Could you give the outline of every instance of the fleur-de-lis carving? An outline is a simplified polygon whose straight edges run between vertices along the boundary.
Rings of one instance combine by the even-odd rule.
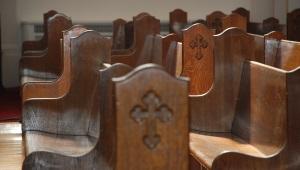
[[[157,134],[157,120],[158,120],[163,123],[170,121],[172,114],[170,110],[167,106],[162,104],[159,98],[154,92],[150,91],[142,98],[143,104],[147,107],[145,108],[144,108],[140,106],[135,106],[131,113],[132,118],[138,123],[142,125],[145,121],[146,123],[146,134],[144,135],[143,140],[144,144],[150,149],[155,149],[158,144],[160,143],[161,138],[159,134]]]
[[[194,39],[189,43],[191,44],[189,44],[192,49],[198,48],[197,49],[197,51],[195,57],[199,60],[203,57],[202,50],[203,47],[204,49],[208,47],[208,43],[204,38],[202,35],[198,34],[199,35],[196,35]]]

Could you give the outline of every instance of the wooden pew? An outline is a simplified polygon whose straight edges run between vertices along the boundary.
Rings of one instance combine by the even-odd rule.
[[[182,44],[183,43],[179,42],[172,41],[168,50],[167,54],[166,63],[165,67],[167,72],[175,77],[177,77],[181,76],[182,70],[182,50]]]
[[[242,7],[240,7],[232,11],[232,13],[239,14],[241,16],[245,17],[247,21],[247,23],[250,23],[250,11]]]
[[[245,31],[246,33],[247,29],[247,18],[244,17],[238,14],[234,13],[231,14],[226,16],[221,19],[222,25],[222,31],[223,31],[228,28],[232,27],[236,27],[241,29]]]
[[[300,33],[299,35],[300,29],[300,9],[295,9],[295,10],[287,14],[287,34],[288,40],[296,41],[300,41]]]
[[[300,104],[296,98],[300,93],[296,88],[300,82],[299,70],[292,72],[288,72],[270,67],[259,63],[247,61],[246,56],[251,56],[254,52],[254,48],[253,37],[237,29],[232,29],[214,37],[215,46],[214,50],[215,64],[214,68],[215,72],[214,86],[209,92],[203,95],[190,96],[191,125],[192,133],[190,134],[191,164],[191,169],[223,169],[238,170],[245,169],[249,170],[260,169],[299,169],[299,165],[296,160],[299,155],[299,136],[296,132],[299,127],[296,122],[299,120],[299,115],[295,113]]]
[[[279,24],[279,20],[273,17],[271,17],[266,19],[261,23],[256,23],[252,22],[248,23],[248,27],[247,30],[249,33],[263,35],[268,33],[272,31],[284,32],[283,31],[283,26]]]
[[[112,36],[113,41],[113,45],[112,49],[125,49],[126,45],[125,30],[126,21],[120,18],[113,21],[113,38]]]
[[[32,99],[47,98],[58,98],[63,96],[69,91],[70,87],[71,66],[70,47],[70,40],[72,37],[76,37],[84,32],[88,31],[87,30],[86,28],[80,25],[75,25],[70,28],[70,29],[63,31],[63,38],[61,41],[61,54],[63,57],[63,69],[61,75],[55,80],[51,82],[29,82],[23,85],[22,90],[22,100],[24,103],[28,100]]]
[[[187,21],[188,19],[187,12],[186,12],[181,9],[175,9],[169,13],[169,32],[177,34],[178,38],[179,36],[181,40],[182,38],[182,34],[181,30],[187,25],[188,21]]]
[[[217,34],[221,32],[222,30],[222,18],[226,16],[223,12],[219,11],[216,11],[206,16],[207,26],[212,29],[215,29]]]
[[[112,57],[111,62],[114,63],[122,63],[127,64],[133,67],[137,65],[138,58],[141,53],[143,46],[144,43],[147,35],[152,35],[159,34],[160,30],[160,21],[154,17],[148,14],[144,13],[143,13],[139,15],[135,17],[134,16],[133,23],[134,39],[133,44],[129,49],[120,51],[115,51],[112,53]]]
[[[61,74],[62,68],[62,64],[63,60],[60,53],[60,40],[62,37],[62,31],[70,28],[72,25],[71,19],[62,14],[57,14],[48,20],[48,46],[47,50],[43,55],[39,56],[25,56],[21,58],[20,63],[20,70],[21,84],[23,85],[28,82],[43,81],[51,81],[56,79]]]
[[[213,59],[213,47],[214,49],[213,35],[212,31],[204,25],[200,24],[195,24],[190,27],[184,30],[183,31],[183,39],[182,46],[183,50],[182,59],[182,67],[183,67],[181,75],[185,76],[190,78],[190,89],[189,94],[196,95],[205,93],[211,88],[213,81],[213,74],[214,76],[213,67],[214,62]]]
[[[100,109],[99,104],[99,70],[105,67],[104,62],[110,62],[110,57],[111,41],[94,31],[87,31],[76,37],[70,39],[70,50],[65,51],[71,58],[69,82],[70,86],[69,91],[63,96],[56,98],[47,98],[29,99],[23,102],[23,116],[22,123],[24,136],[25,152],[25,158],[23,166],[24,169],[49,169],[53,168],[66,169],[92,169],[98,165],[99,161],[93,161],[97,158],[97,148],[95,148],[99,137],[99,113]]]
[[[276,51],[272,51],[271,53],[270,49],[275,50],[275,48],[269,48],[267,44],[268,40],[275,40],[279,41],[282,39],[286,39],[286,36],[281,32],[273,31],[269,33],[264,35],[250,34],[254,39],[255,45],[255,54],[254,58],[251,58],[252,61],[256,61],[262,63],[268,63],[270,59],[270,55],[275,55]],[[277,45],[276,47],[278,47]]]
[[[297,42],[285,40],[280,40],[274,39],[268,38],[270,39],[266,39],[265,46],[266,46],[265,55],[265,64],[278,68],[288,71],[291,71],[295,69],[300,66],[300,56],[299,58],[300,52],[300,42]]]
[[[151,64],[147,64],[139,67],[124,77],[117,78],[113,78],[113,88],[109,88],[113,92],[110,112],[104,112],[102,119],[105,123],[100,122],[103,126],[107,125],[108,129],[104,129],[104,136],[107,140],[101,140],[104,142],[101,148],[105,148],[107,154],[117,152],[104,160],[111,162],[115,162],[115,169],[149,170],[152,169],[164,170],[168,169],[181,170],[188,170],[188,144],[189,140],[188,133],[188,117],[187,96],[188,92],[186,80],[181,79],[176,79],[168,74],[160,67]],[[113,165],[113,163],[108,163],[105,165]],[[130,101],[127,96],[132,96]]]
[[[40,54],[47,48],[48,44],[48,22],[49,18],[50,18],[59,13],[54,10],[51,10],[46,13],[44,13],[43,18],[43,29],[44,33],[43,36],[40,40],[36,41],[24,41],[22,45],[22,56],[27,55],[38,55]]]

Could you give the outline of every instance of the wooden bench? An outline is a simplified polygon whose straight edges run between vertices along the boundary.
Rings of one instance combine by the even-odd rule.
[[[114,63],[122,63],[127,64],[131,66],[136,66],[139,55],[140,55],[147,35],[154,35],[159,34],[160,30],[160,21],[154,17],[149,15],[150,14],[143,13],[133,18],[133,26],[134,36],[133,34],[134,39],[133,44],[129,49],[118,51],[113,51],[112,56],[111,62]]]
[[[214,37],[215,46],[214,51],[215,63],[214,67],[215,71],[214,86],[209,92],[203,95],[191,95],[190,100],[191,122],[190,147],[192,158],[191,165],[191,169],[228,169],[232,170],[251,169],[278,169],[291,165],[291,169],[296,169],[300,167],[296,162],[299,152],[293,151],[298,149],[299,139],[297,131],[298,127],[296,123],[299,117],[296,113],[296,105],[300,103],[295,98],[300,91],[295,89],[300,80],[299,70],[292,72],[288,72],[274,68],[255,62],[247,61],[247,56],[252,56],[254,52],[254,47],[253,38],[240,30],[232,29],[224,32],[220,35]]]
[[[77,37],[70,39],[70,50],[66,50],[71,59],[71,63],[69,81],[70,85],[69,90],[65,95],[57,98],[41,98],[29,99],[23,102],[23,117],[22,122],[24,137],[26,156],[23,166],[24,169],[47,168],[58,168],[65,169],[69,167],[80,169],[92,169],[96,162],[92,161],[95,156],[91,151],[96,145],[99,135],[99,112],[100,108],[98,102],[100,101],[99,96],[99,70],[105,67],[103,63],[110,61],[110,57],[111,41],[94,31],[85,31]],[[82,163],[82,159],[87,159],[89,163],[87,164]],[[88,155],[83,158],[82,155]]]
[[[295,9],[295,10],[287,14],[287,34],[288,40],[296,41],[300,41],[300,34],[299,36],[300,28],[300,9]]]
[[[24,41],[22,45],[22,56],[27,55],[41,55],[46,48],[47,48],[48,44],[48,22],[49,18],[50,18],[59,13],[54,10],[51,10],[46,13],[44,13],[43,18],[43,29],[44,33],[42,38],[40,40],[36,41]]]
[[[215,29],[217,34],[221,32],[223,30],[222,27],[222,18],[226,16],[227,15],[220,11],[215,11],[210,14],[206,16],[206,18],[207,26],[212,29]]]
[[[62,64],[63,60],[60,51],[60,40],[62,37],[62,31],[70,28],[72,25],[71,19],[62,14],[56,14],[48,20],[47,36],[48,42],[48,46],[46,52],[40,56],[23,56],[20,61],[20,72],[21,84],[23,85],[28,82],[45,81],[51,81],[58,78],[61,73],[62,69]]]
[[[80,25],[75,25],[70,28],[70,29],[63,31],[63,38],[61,42],[61,51],[63,58],[63,69],[61,75],[55,80],[51,82],[28,82],[22,86],[22,98],[23,102],[25,102],[30,99],[49,98],[58,98],[63,96],[69,91],[70,87],[71,66],[70,49],[70,39],[77,36],[88,30],[86,28]]]

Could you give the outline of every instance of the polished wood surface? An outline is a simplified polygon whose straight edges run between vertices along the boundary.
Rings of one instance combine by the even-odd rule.
[[[113,38],[112,36],[113,41],[113,45],[112,49],[124,49],[126,48],[126,44],[125,27],[126,21],[122,19],[119,18],[119,19],[114,20],[113,23]]]
[[[44,81],[36,82],[29,82],[23,85],[22,92],[22,101],[25,102],[28,100],[34,99],[45,98],[56,98],[64,96],[69,90],[70,88],[70,80],[71,72],[70,68],[71,66],[70,45],[70,41],[72,37],[75,37],[88,30],[86,28],[80,25],[76,25],[70,28],[70,29],[63,32],[63,39],[61,42],[61,54],[63,57],[63,69],[61,74],[59,78],[51,82],[42,82]]]
[[[116,122],[117,126],[116,133],[117,141],[116,145],[117,149],[116,158],[116,169],[127,169],[138,170],[143,169],[148,170],[153,169],[164,170],[168,169],[181,170],[188,170],[188,147],[189,139],[188,135],[189,127],[188,123],[189,121],[188,108],[186,104],[189,101],[187,97],[188,93],[187,81],[181,79],[177,79],[165,72],[163,68],[148,64],[137,68],[131,73],[123,77],[113,79],[116,91],[115,90],[116,110]],[[128,95],[133,96],[128,101]]]
[[[56,14],[48,20],[48,44],[47,51],[39,57],[27,56],[22,57],[20,61],[20,73],[21,81],[22,85],[30,81],[28,80],[36,78],[40,79],[51,80],[56,79],[60,75],[63,68],[63,57],[61,56],[61,52],[60,39],[63,38],[62,31],[69,29],[72,25],[72,22],[70,18],[62,14]]]
[[[188,21],[188,16],[187,12],[182,10],[183,9],[175,9],[169,13],[169,32],[177,34],[180,39],[182,38],[182,34],[181,30],[187,25]]]
[[[43,29],[44,33],[42,38],[40,40],[36,41],[24,41],[22,45],[22,55],[38,55],[42,53],[42,51],[43,51],[47,48],[48,44],[48,20],[52,17],[58,13],[58,12],[54,10],[51,10],[49,11],[43,15]]]
[[[247,18],[244,17],[238,14],[234,13],[229,15],[228,15],[222,18],[222,31],[223,31],[228,28],[232,27],[236,27],[241,29],[245,31],[247,31]]]
[[[287,34],[288,40],[296,41],[300,41],[300,34],[299,36],[300,28],[300,9],[295,9],[295,10],[287,14]]]
[[[133,39],[133,44],[128,50],[119,52],[114,51],[111,58],[111,62],[114,63],[122,63],[127,64],[131,66],[137,66],[138,59],[141,52],[142,51],[145,40],[148,35],[152,35],[159,34],[160,30],[160,21],[154,17],[146,13],[143,13],[133,18],[133,35],[134,41]]]
[[[220,11],[216,11],[206,16],[207,26],[212,29],[215,29],[217,34],[221,32],[223,27],[222,22],[222,18],[226,16],[227,15]]]
[[[213,83],[214,71],[213,67],[214,63],[214,52],[213,54],[214,46],[213,35],[210,29],[205,26],[201,24],[195,24],[188,28],[183,31],[183,43],[182,41],[183,49],[183,53],[182,57],[183,65],[182,76],[190,77],[190,84],[189,95],[198,95],[206,93],[211,87]]]
[[[24,154],[25,156],[23,141],[21,128],[21,124],[16,122],[9,122],[5,123],[0,123],[0,169],[7,170],[20,170],[22,169],[22,165],[24,158]]]
[[[235,13],[240,15],[241,16],[245,17],[247,19],[247,23],[251,22],[250,21],[250,11],[242,7],[240,7],[232,11],[232,13]]]

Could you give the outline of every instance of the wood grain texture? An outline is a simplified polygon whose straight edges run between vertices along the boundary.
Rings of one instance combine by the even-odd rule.
[[[172,11],[169,14],[169,32],[172,33],[176,33],[176,34],[181,32],[181,28],[182,29],[186,26],[187,22],[187,12],[181,9],[176,9]]]
[[[47,52],[42,55],[43,56],[35,57],[30,56],[22,57],[20,61],[20,73],[21,77],[29,77],[43,79],[55,79],[61,73],[63,66],[63,57],[61,56],[61,52],[60,39],[64,37],[62,31],[69,29],[72,25],[71,19],[62,14],[56,14],[48,20],[48,43]],[[27,82],[22,82],[25,83]]]
[[[21,128],[21,124],[16,122],[9,122],[5,123],[0,123],[0,169],[7,170],[21,170],[22,166],[22,161],[23,163],[25,153],[24,152],[22,133]]]
[[[205,26],[201,24],[196,24],[188,28],[183,31],[183,56],[182,54],[183,60],[183,65],[182,76],[190,77],[190,84],[189,95],[197,95],[205,93],[210,89],[213,83],[214,73],[214,54],[213,52],[214,48],[214,44],[213,35],[210,29]]]
[[[70,66],[71,68],[70,43],[70,39],[77,36],[88,30],[86,28],[80,25],[76,25],[70,28],[70,29],[63,32],[63,40],[61,40],[61,45],[63,60],[64,60],[63,69],[61,76],[57,79],[52,82],[38,82],[32,83],[32,82],[24,84],[22,88],[22,98],[23,102],[24,102],[31,99],[46,98],[56,98],[64,96],[69,90],[70,88],[70,79],[71,73]]]
[[[223,18],[222,19],[222,31],[223,31],[228,28],[232,27],[236,27],[241,29],[245,31],[246,33],[247,29],[247,18],[244,17],[238,14],[234,13],[233,13],[229,15],[228,15]]]
[[[299,36],[300,28],[300,9],[295,9],[295,10],[287,14],[287,34],[288,40],[299,41],[300,41],[300,34]]]
[[[167,73],[162,68],[148,64],[139,67],[129,74],[123,77],[113,79],[115,84],[116,114],[116,122],[117,126],[116,133],[117,141],[116,145],[117,149],[116,156],[116,169],[120,170],[127,169],[137,170],[144,169],[159,169],[163,170],[168,169],[181,170],[188,169],[188,144],[189,140],[188,135],[188,119],[189,119],[187,103],[188,101],[187,97],[188,93],[187,85],[187,81],[175,79]],[[154,108],[156,117],[151,114]],[[130,94],[130,100],[127,99]]]
[[[41,39],[37,41],[24,41],[22,44],[22,56],[25,55],[33,55],[33,51],[40,51],[37,53],[39,53],[47,48],[48,44],[48,33],[47,35],[48,29],[48,19],[57,14],[58,12],[54,10],[49,10],[49,11],[43,14],[43,29],[44,33]]]
[[[266,58],[266,64],[289,71],[293,70],[299,67],[300,65],[300,60],[299,56],[300,50],[300,43],[291,41],[283,40],[270,39],[266,39],[266,50],[265,54]]]
[[[222,24],[222,18],[226,16],[227,15],[220,11],[215,11],[210,14],[206,16],[206,18],[207,24],[210,29],[215,29],[217,34],[221,32],[223,27]]]
[[[240,7],[232,11],[232,13],[235,13],[240,15],[246,18],[247,19],[247,23],[251,22],[250,21],[250,11],[242,7]]]
[[[126,21],[120,18],[113,21],[113,38],[112,36],[113,41],[113,45],[112,49],[124,49],[126,48],[126,44],[125,40],[126,42],[125,31],[125,27]]]
[[[237,103],[238,93],[242,71],[243,62],[249,57],[249,58],[253,57],[255,53],[254,48],[254,41],[252,37],[241,30],[237,28],[231,28],[219,35],[214,36],[214,41],[215,45],[214,52],[214,74],[215,72],[214,81],[214,86],[207,94],[202,97],[200,96],[190,96],[191,125],[192,130],[215,132],[230,132],[231,126],[234,116],[235,107]],[[205,107],[207,105],[211,106],[209,108]]]
[[[160,30],[160,21],[154,17],[148,14],[144,13],[134,17],[133,24],[133,28],[134,36],[133,44],[130,49],[125,52],[120,52],[116,54],[112,54],[112,60],[111,58],[112,63],[122,63],[127,64],[131,66],[136,66],[138,61],[138,58],[141,53],[146,37],[146,36],[159,34]]]

